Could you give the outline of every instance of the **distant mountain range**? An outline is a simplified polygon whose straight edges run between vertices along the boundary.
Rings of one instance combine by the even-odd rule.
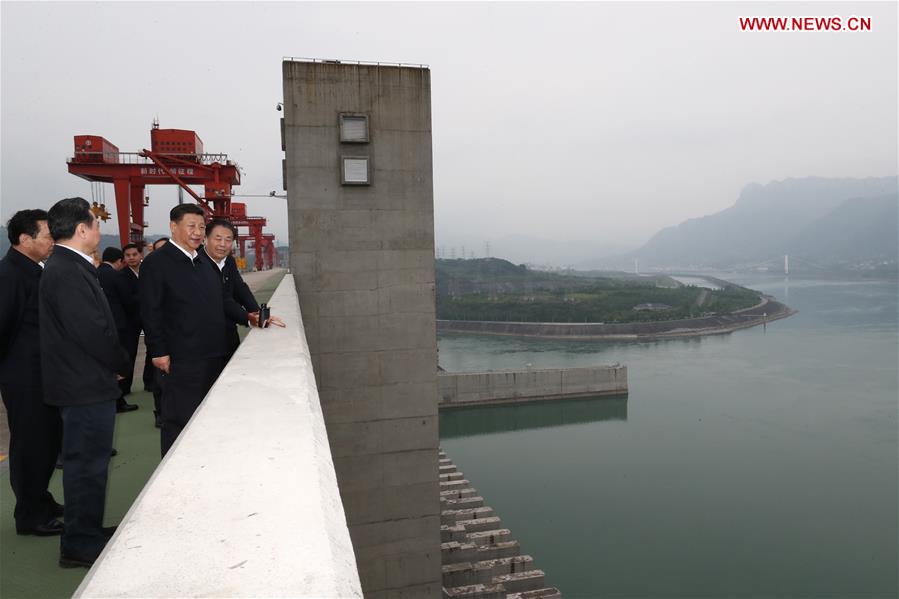
[[[624,267],[638,258],[641,268],[668,267],[721,267],[748,266],[781,260],[785,254],[816,263],[839,263],[868,260],[897,260],[897,177],[855,179],[808,177],[774,182],[767,185],[752,184],[745,187],[734,205],[718,213],[690,220],[661,230],[639,249],[606,261]]]

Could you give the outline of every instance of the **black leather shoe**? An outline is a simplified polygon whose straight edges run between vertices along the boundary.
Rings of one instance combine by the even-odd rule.
[[[117,400],[116,412],[121,413],[130,412],[138,409],[139,407],[138,405],[132,404],[127,403],[124,399]]]
[[[58,518],[64,516],[64,505],[59,504],[54,501],[51,506],[51,513],[53,517]]]
[[[44,524],[38,525],[30,529],[17,529],[17,534],[20,535],[48,536],[57,536],[62,534],[64,527],[63,523],[59,520],[54,518]]]
[[[96,556],[83,555],[72,552],[60,551],[59,566],[63,568],[75,568],[79,567],[90,568],[96,560]]]

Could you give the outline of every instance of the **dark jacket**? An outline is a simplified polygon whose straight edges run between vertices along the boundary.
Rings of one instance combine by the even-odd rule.
[[[139,277],[127,266],[118,273],[116,283],[117,292],[119,301],[122,306],[127,322],[127,328],[132,332],[138,334],[142,327],[140,312],[140,300]]]
[[[10,248],[7,254],[0,262],[0,383],[41,385],[38,301],[38,292],[42,270],[41,266],[14,248]]]
[[[97,276],[108,302],[116,324],[117,329],[125,331],[128,327],[128,319],[121,298],[121,284],[119,278],[120,272],[108,263],[104,262],[97,267]]]
[[[222,274],[226,292],[226,296],[232,298],[240,307],[244,317],[238,321],[238,324],[248,325],[248,320],[245,313],[254,312],[258,312],[260,308],[251,290],[242,278],[234,257],[229,255],[226,259]]]
[[[118,398],[121,394],[116,379],[116,373],[124,374],[129,365],[128,355],[120,345],[113,316],[92,264],[70,249],[57,244],[41,275],[39,303],[41,359],[45,402],[51,405],[64,406],[84,405]]]
[[[207,262],[217,275],[221,277],[224,288],[226,314],[227,318],[226,329],[226,342],[228,349],[228,356],[232,355],[239,345],[240,339],[235,325],[248,326],[248,312],[258,312],[260,308],[247,284],[243,280],[233,256],[226,256],[224,267],[220,270],[215,262],[205,251],[201,250]]]
[[[149,355],[154,358],[169,355],[173,360],[184,359],[203,359],[225,356],[227,352],[225,330],[227,320],[225,312],[224,289],[221,277],[204,260],[209,260],[201,250],[194,262],[170,241],[150,254],[142,263],[139,280],[140,298],[140,311]]]

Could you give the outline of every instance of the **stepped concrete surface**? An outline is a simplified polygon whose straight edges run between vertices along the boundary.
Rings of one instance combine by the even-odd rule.
[[[557,588],[545,586],[545,572],[535,567],[533,556],[521,554],[519,543],[511,538],[511,530],[501,527],[501,519],[492,508],[483,506],[483,498],[475,495],[476,491],[470,487],[467,479],[461,478],[457,480],[463,484],[441,493],[441,551],[443,598],[506,599],[513,597],[521,599],[545,599],[561,598],[561,593]],[[439,469],[463,476],[441,450],[439,456]]]

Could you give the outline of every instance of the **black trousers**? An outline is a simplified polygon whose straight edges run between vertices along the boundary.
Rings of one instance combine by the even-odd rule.
[[[123,397],[131,392],[131,388],[133,383],[133,375],[138,345],[141,330],[118,329],[118,333],[121,344],[128,354],[130,367],[128,369],[124,379],[119,381],[119,387]]]
[[[66,553],[74,553],[87,557],[97,557],[102,550],[108,538],[102,531],[110,453],[112,446],[116,409],[114,399],[101,402],[76,406],[65,406],[60,408],[63,425],[63,483],[65,498],[65,527],[61,542],[61,550]]]
[[[58,408],[44,404],[41,386],[2,383],[0,387],[0,394],[6,408],[10,435],[9,460],[10,482],[16,501],[14,516],[17,530],[26,531],[51,520],[56,503],[48,489],[61,443],[62,425]]]
[[[155,383],[156,373],[157,369],[153,366],[151,357],[149,356],[149,352],[145,350],[145,359],[142,379],[143,379],[144,388],[147,390],[152,390]],[[144,341],[145,349],[146,350],[146,341]]]
[[[161,429],[161,449],[162,457],[166,454],[203,400],[223,369],[226,362],[223,356],[204,359],[173,359],[168,374],[162,376],[163,391],[161,401],[162,424]]]

